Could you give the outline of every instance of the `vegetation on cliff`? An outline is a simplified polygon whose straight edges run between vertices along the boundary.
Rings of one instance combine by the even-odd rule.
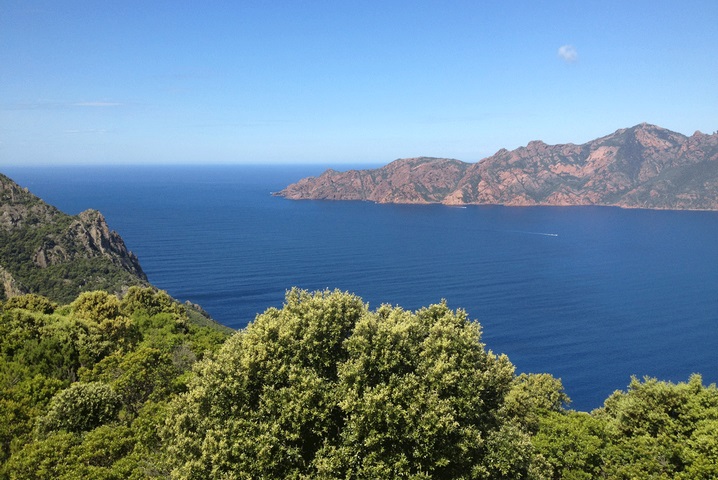
[[[132,286],[145,286],[149,285],[136,256],[127,249],[121,237],[115,232],[110,230],[101,214],[97,211],[89,210],[76,216],[70,216],[47,204],[0,173],[0,283],[0,299],[24,293],[34,293],[41,294],[61,303],[69,302],[81,292],[100,289],[118,293]]]

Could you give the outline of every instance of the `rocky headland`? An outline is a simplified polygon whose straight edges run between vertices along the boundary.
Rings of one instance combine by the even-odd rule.
[[[382,168],[341,172],[329,169],[318,177],[308,177],[275,194],[290,199],[362,200],[383,203],[403,203],[416,204],[439,203],[450,205],[497,204],[512,206],[554,206],[597,205],[657,209],[718,210],[718,132],[711,134],[696,133],[686,136],[657,126],[644,123],[630,128],[621,129],[611,134],[580,145],[570,144],[548,145],[540,141],[532,141],[526,146],[510,151],[504,149],[474,164],[452,159],[420,157],[395,160]]]
[[[26,293],[39,293],[57,301],[69,301],[82,291],[100,289],[118,293],[133,285],[149,286],[149,282],[137,258],[126,246],[120,235],[110,229],[101,213],[94,210],[88,210],[74,216],[66,214],[43,201],[5,176],[0,174],[0,299]]]

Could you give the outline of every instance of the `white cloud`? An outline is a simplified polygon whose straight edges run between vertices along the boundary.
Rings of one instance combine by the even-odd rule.
[[[578,53],[575,47],[569,44],[561,46],[558,50],[558,56],[567,63],[574,63],[578,61]]]

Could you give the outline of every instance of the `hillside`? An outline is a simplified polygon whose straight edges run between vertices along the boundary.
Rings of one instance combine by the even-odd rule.
[[[122,238],[115,232],[110,230],[102,214],[94,210],[88,210],[75,216],[68,215],[43,201],[5,176],[0,174],[0,300],[24,293],[39,293],[57,302],[69,302],[83,291],[101,289],[119,293],[132,285],[145,286],[149,284],[136,256],[128,250]]]
[[[328,170],[318,177],[305,178],[276,194],[291,199],[363,200],[381,203],[441,203],[449,205],[480,204],[500,204],[514,206],[549,205],[558,206],[581,205],[601,205],[633,208],[718,210],[718,133],[709,135],[698,132],[689,137],[651,124],[640,124],[580,145],[570,144],[548,145],[540,141],[532,141],[526,146],[510,151],[503,149],[492,156],[473,164],[451,159],[421,158],[399,159],[379,169],[340,172]]]

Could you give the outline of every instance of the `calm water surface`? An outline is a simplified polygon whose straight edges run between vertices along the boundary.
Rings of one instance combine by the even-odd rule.
[[[289,201],[269,194],[305,176],[322,173],[324,166],[259,167],[239,166],[205,167],[139,167],[5,168],[3,172],[61,210],[74,214],[90,207],[100,210],[138,256],[151,282],[177,298],[199,303],[220,322],[239,329],[270,306],[281,306],[285,291],[294,285],[307,289],[337,288],[358,294],[374,308],[385,302],[413,310],[446,299],[452,308],[462,308],[482,324],[487,348],[507,355],[521,372],[548,372],[562,379],[575,409],[588,410],[599,406],[613,390],[626,388],[632,374],[682,382],[693,372],[703,373],[705,383],[718,382],[718,213],[629,210],[595,207],[551,208],[466,207],[379,205],[368,202]]]

